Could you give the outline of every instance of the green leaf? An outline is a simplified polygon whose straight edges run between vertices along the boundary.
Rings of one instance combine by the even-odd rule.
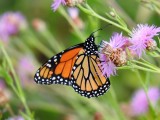
[[[148,52],[150,51],[146,51],[146,54],[151,56],[154,57],[160,57],[160,53],[159,55],[156,51]]]
[[[0,67],[0,77],[4,78],[4,79],[7,83],[9,85],[13,85],[13,79],[12,78],[7,71],[7,70],[2,67]]]

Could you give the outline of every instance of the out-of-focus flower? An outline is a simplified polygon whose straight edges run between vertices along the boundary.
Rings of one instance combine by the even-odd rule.
[[[4,14],[0,16],[0,39],[7,42],[8,41],[10,36],[17,34],[18,34],[18,32],[26,28],[27,27],[27,23],[25,17],[19,12],[8,12],[4,13]]]
[[[26,120],[21,116],[15,116],[17,117],[8,118],[7,120]]]
[[[79,10],[76,8],[68,8],[68,11],[69,15],[75,24],[79,29],[83,29],[84,28],[84,24],[80,17],[79,16]]]
[[[2,90],[6,87],[4,81],[0,79],[0,90]]]
[[[103,117],[101,113],[100,112],[96,112],[94,115],[94,120],[103,120]]]
[[[142,25],[144,24],[138,24],[136,28],[134,28],[131,34],[131,41],[129,41],[133,44],[130,47],[131,50],[135,51],[139,58],[141,57],[143,52],[145,52],[145,50],[147,50],[151,51],[156,49],[157,45],[153,38],[154,36],[158,36],[160,31],[160,27],[153,26],[155,25],[149,26],[148,24]]]
[[[127,38],[121,35],[123,34],[121,33],[122,34],[114,33],[110,40],[110,42],[102,41],[100,47],[101,47],[99,51],[101,53],[99,54],[101,63],[100,66],[102,70],[104,75],[107,75],[107,77],[110,77],[110,75],[115,75],[116,73],[116,68],[117,66],[121,66],[125,64],[126,64],[127,60],[127,56],[125,51],[124,48],[121,48],[126,44]]]
[[[6,86],[3,80],[0,79],[0,106],[5,105],[7,103],[8,103],[9,100],[11,96],[10,92],[6,89]]]
[[[77,119],[76,116],[72,115],[73,114],[69,114],[67,115],[62,119],[65,120],[76,120]]]
[[[160,98],[160,89],[156,87],[150,87],[147,93],[148,97],[148,98],[147,100],[146,92],[145,94],[144,90],[141,89],[135,92],[135,94],[133,96],[131,103],[131,108],[133,116],[137,116],[145,113],[148,111],[149,103],[148,105],[148,100],[149,99],[152,105],[155,106],[157,102]]]
[[[34,62],[30,56],[25,56],[21,57],[18,63],[17,72],[19,76],[22,83],[22,85],[27,86],[29,84],[31,83],[29,81],[33,79],[33,74],[35,70],[35,69],[34,65],[35,66]]]
[[[46,23],[42,20],[38,18],[36,18],[32,21],[32,25],[35,30],[39,32],[44,32],[42,31],[46,30]]]
[[[51,7],[55,12],[57,10],[60,5],[61,4],[66,5],[66,4],[65,0],[54,0],[54,1],[51,6]]]
[[[61,4],[64,5],[66,5],[72,7],[78,4],[80,4],[85,0],[54,0],[54,1],[51,6],[51,7],[55,12]]]

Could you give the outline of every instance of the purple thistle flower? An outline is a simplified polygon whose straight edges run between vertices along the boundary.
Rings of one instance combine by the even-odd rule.
[[[54,1],[51,6],[51,9],[52,7],[53,11],[56,11],[60,5],[60,4],[65,5],[66,5],[66,4],[65,0],[54,0]]]
[[[129,41],[133,44],[130,47],[131,50],[135,51],[139,58],[141,57],[143,52],[145,52],[145,51],[148,47],[148,50],[153,49],[156,47],[156,43],[153,39],[154,36],[158,36],[160,34],[158,34],[160,31],[160,27],[153,26],[155,25],[149,26],[148,24],[142,25],[144,24],[138,24],[136,28],[132,30],[131,39],[131,41]]]
[[[127,41],[127,37],[124,37],[121,32],[120,34],[118,33],[114,33],[111,38],[110,41],[110,43],[109,43],[113,49],[118,48],[120,48],[125,45]]]
[[[118,34],[120,33],[114,33],[111,38],[110,41],[111,42],[102,41],[101,43],[100,54],[99,53],[101,63],[100,65],[103,75],[107,75],[105,76],[110,77],[110,75],[116,75],[116,66],[121,66],[125,64],[126,62],[126,54],[122,47],[126,44],[127,40],[127,38],[123,36],[122,37],[122,33]]]
[[[22,83],[22,85],[27,85],[29,82],[29,80],[32,80],[32,76],[33,72],[35,69],[35,67],[33,66],[35,66],[33,61],[31,57],[27,56],[22,57],[19,61],[19,64],[17,68],[17,72],[19,76]]]
[[[108,78],[109,77],[112,75],[116,75],[116,67],[112,61],[108,59],[107,58],[105,54],[100,54],[100,60],[102,61],[100,65],[102,72],[103,76],[104,75],[106,74]]]
[[[67,9],[69,14],[69,15],[72,19],[76,19],[79,15],[79,10],[76,8],[69,8]]]
[[[10,36],[13,35],[17,34],[20,30],[25,29],[27,25],[27,23],[24,17],[21,13],[17,12],[8,12],[4,13],[4,14],[0,16],[0,39],[6,42],[8,41]]]
[[[160,89],[156,87],[153,87],[149,88],[149,89],[147,93],[148,97],[148,99],[147,98],[146,94],[143,89],[141,89],[135,92],[131,101],[131,109],[133,113],[134,116],[136,116],[146,113],[148,111],[149,103],[148,105],[148,100],[149,99],[152,105],[155,106],[157,102],[160,98]]]

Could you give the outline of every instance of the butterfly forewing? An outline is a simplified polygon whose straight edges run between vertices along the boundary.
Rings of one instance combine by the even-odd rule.
[[[71,85],[71,81],[70,77],[72,68],[74,64],[78,54],[79,54],[79,51],[83,48],[83,44],[79,44],[75,46],[66,50],[54,56],[50,59],[40,68],[38,70],[35,75],[34,79],[36,83],[41,84],[48,84],[46,85],[53,84],[60,84]]]

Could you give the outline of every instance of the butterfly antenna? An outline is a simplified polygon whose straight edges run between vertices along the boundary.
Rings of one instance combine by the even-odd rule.
[[[100,30],[102,30],[106,28],[111,25],[113,24],[108,24],[104,26],[105,27],[100,28],[93,32],[92,31],[92,35],[96,32]]]

